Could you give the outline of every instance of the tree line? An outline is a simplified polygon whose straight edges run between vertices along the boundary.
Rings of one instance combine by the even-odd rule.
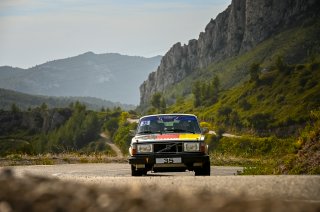
[[[0,136],[0,155],[6,155],[15,153],[30,154],[56,153],[71,152],[81,152],[85,153],[96,152],[103,152],[107,150],[105,142],[99,139],[99,135],[102,131],[106,131],[110,136],[123,150],[127,148],[130,142],[129,131],[134,127],[126,122],[129,113],[124,111],[119,107],[111,109],[107,108],[99,112],[88,110],[84,104],[77,102],[69,105],[70,108],[50,109],[44,104],[38,107],[28,111],[21,111],[14,103],[9,111],[0,111],[0,118],[8,119],[8,123],[1,123],[8,126],[0,130],[4,136]],[[48,127],[48,122],[56,122],[59,118],[59,124],[54,124],[54,128],[51,126]],[[17,123],[25,122],[26,120],[32,124],[23,124],[17,125]]]

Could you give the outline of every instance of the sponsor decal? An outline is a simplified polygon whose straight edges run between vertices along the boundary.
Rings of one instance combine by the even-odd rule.
[[[199,140],[201,136],[200,134],[180,134],[179,138],[183,140]]]
[[[159,134],[157,135],[152,135],[136,136],[135,139],[147,141],[145,140],[201,140],[201,134],[165,134],[159,135]]]
[[[179,138],[179,134],[164,134],[163,135],[159,135],[158,134],[157,139],[178,139]]]

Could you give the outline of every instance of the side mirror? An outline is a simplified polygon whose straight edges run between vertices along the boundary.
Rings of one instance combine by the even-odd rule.
[[[210,131],[209,130],[208,128],[203,128],[201,129],[202,133],[202,134],[206,134]]]

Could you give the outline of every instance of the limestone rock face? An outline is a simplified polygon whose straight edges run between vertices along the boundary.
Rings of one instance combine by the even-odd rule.
[[[144,107],[149,104],[151,96],[156,92],[162,92],[169,86],[179,82],[196,69],[207,67],[210,63],[220,61],[231,56],[235,56],[250,50],[261,42],[284,30],[301,23],[307,17],[319,17],[318,12],[320,8],[319,1],[315,0],[241,0],[233,0],[230,6],[223,12],[218,15],[214,21],[212,18],[206,27],[204,32],[201,32],[198,39],[190,40],[188,44],[183,46],[179,43],[174,44],[162,59],[157,71],[150,74],[148,78],[140,87],[140,106]]]

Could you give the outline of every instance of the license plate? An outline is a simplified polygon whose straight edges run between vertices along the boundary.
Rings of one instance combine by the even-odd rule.
[[[156,158],[156,163],[159,164],[168,164],[177,163],[181,163],[181,158]]]

